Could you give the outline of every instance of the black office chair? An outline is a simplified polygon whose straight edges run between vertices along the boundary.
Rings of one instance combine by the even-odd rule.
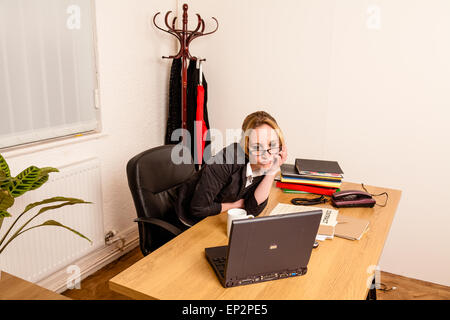
[[[195,173],[195,164],[175,164],[171,159],[171,152],[175,145],[165,145],[150,149],[139,154],[132,158],[128,163],[126,168],[129,187],[133,198],[137,213],[138,218],[134,220],[138,225],[140,241],[140,248],[144,256],[155,250],[188,228],[188,227],[180,221],[175,213],[174,206],[177,186],[185,181]]]

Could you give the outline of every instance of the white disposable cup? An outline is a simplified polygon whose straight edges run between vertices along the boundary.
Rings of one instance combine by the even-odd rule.
[[[242,219],[254,218],[254,216],[252,215],[247,215],[247,214],[246,210],[238,208],[235,208],[228,210],[227,227],[227,235],[229,238],[231,229],[232,222],[233,220]]]

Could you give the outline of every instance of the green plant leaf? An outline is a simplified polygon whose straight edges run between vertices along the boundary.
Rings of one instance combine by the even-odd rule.
[[[45,183],[48,181],[49,177],[49,175],[45,175],[43,176],[39,179],[31,186],[30,190],[34,190],[40,187]]]
[[[14,204],[14,199],[7,190],[0,190],[0,212],[4,211],[9,208]]]
[[[37,206],[50,203],[57,202],[67,201],[69,204],[82,203],[92,203],[83,201],[85,200],[74,198],[62,197],[58,196],[60,197],[54,197],[50,198],[37,202],[32,203],[26,206],[25,210],[18,216],[10,226],[9,228],[0,240],[0,246],[1,246],[15,225],[21,218],[25,213]],[[19,232],[33,219],[38,215],[42,213],[40,210],[36,215],[25,223],[18,231]],[[64,204],[56,207],[60,207],[66,205],[68,204]],[[55,206],[51,207],[55,209]]]
[[[81,199],[58,196],[56,197],[49,198],[38,202],[35,202],[27,205],[23,213],[24,213],[30,210],[35,207],[40,205],[45,204],[56,202],[66,201],[70,202],[83,203],[90,203],[92,202],[87,202]]]
[[[57,205],[44,207],[39,210],[38,212],[33,218],[47,211],[60,208],[69,205],[73,205],[83,203],[88,204],[92,202],[85,202],[84,200],[76,199],[75,201],[71,201],[65,202],[61,204]]]
[[[9,189],[8,187],[12,182],[14,179],[13,177],[9,177],[3,172],[5,171],[0,170],[0,189],[6,190],[4,189]]]
[[[0,254],[2,253],[11,241],[20,235],[28,231],[39,227],[48,226],[55,226],[64,228],[87,240],[92,244],[92,241],[88,238],[79,232],[54,220],[49,220],[41,224],[31,227],[20,232],[15,234],[14,235],[0,250]]]
[[[10,170],[8,165],[6,161],[0,153],[0,170],[4,172],[6,176],[6,177],[10,177]]]
[[[64,228],[70,231],[87,240],[92,244],[92,241],[88,238],[79,232],[54,220],[49,220],[37,226],[34,226],[21,232],[22,233],[26,231],[30,230],[34,228],[45,226],[55,226]]]
[[[17,175],[12,183],[9,187],[9,191],[14,198],[18,197],[30,190],[33,185],[40,177],[40,169],[34,166],[30,166]]]
[[[40,168],[40,171],[39,176],[35,183],[34,183],[30,189],[30,190],[34,190],[40,187],[49,180],[49,173],[54,172],[58,172],[60,171],[56,168],[50,167],[43,167],[45,168]]]
[[[82,203],[86,203],[87,204],[91,202],[85,202],[84,200],[76,199],[74,200],[76,201],[70,201],[62,203],[57,205],[44,207],[39,210],[38,213],[31,218],[20,228],[16,231],[16,235],[18,233],[29,223],[35,218],[41,214],[47,211],[56,209],[69,205],[73,205]],[[0,245],[3,241],[3,238],[0,242]]]
[[[11,214],[4,210],[0,210],[0,219],[3,219],[5,217],[11,217]]]
[[[15,179],[11,177],[7,177],[3,175],[5,174],[1,171],[0,172],[0,183],[13,181]]]
[[[40,168],[40,175],[43,176],[47,175],[52,172],[58,172],[60,171],[56,168],[50,167],[42,167],[44,168]]]
[[[10,237],[6,243],[0,250],[0,255],[7,245],[19,235],[25,231],[22,231],[31,221],[41,214],[47,211],[60,208],[69,205],[73,205],[81,203],[83,203],[88,204],[92,202],[85,202],[84,200],[76,199],[75,200],[77,201],[73,201],[65,202],[61,204],[52,206],[48,206],[40,209],[38,213],[36,214],[26,222]],[[9,233],[12,229],[14,225],[27,210],[25,210],[13,223],[0,241],[0,247],[6,239]],[[28,210],[31,209],[30,207]]]

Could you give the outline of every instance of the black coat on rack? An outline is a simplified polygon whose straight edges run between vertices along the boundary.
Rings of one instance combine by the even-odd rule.
[[[173,60],[170,74],[169,95],[169,108],[165,140],[165,144],[178,144],[181,139],[172,140],[172,134],[176,129],[181,128],[181,59],[179,58]]]

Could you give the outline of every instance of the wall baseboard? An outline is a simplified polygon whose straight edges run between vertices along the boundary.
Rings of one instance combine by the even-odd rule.
[[[80,271],[80,281],[81,281],[98,270],[139,246],[139,235],[137,226],[133,226],[117,234],[114,238],[115,239],[122,237],[124,240],[124,245],[122,249],[119,249],[118,245],[120,241],[105,246],[73,262],[71,266],[76,265]],[[73,279],[73,273],[70,273],[66,267],[54,273],[48,277],[39,281],[36,284],[47,289],[58,293],[62,293],[68,289],[67,285],[70,280],[68,279]]]

